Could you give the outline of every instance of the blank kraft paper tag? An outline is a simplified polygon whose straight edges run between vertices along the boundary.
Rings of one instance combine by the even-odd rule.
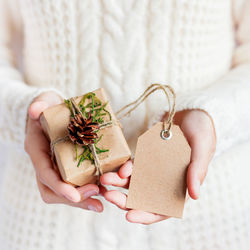
[[[186,173],[190,160],[191,150],[189,145],[179,126],[173,125],[171,129],[172,137],[168,140],[162,139],[160,135],[163,128],[162,122],[159,122],[139,137],[137,143],[134,164],[128,193],[128,197],[126,207],[129,208],[180,218],[182,218],[186,194]]]

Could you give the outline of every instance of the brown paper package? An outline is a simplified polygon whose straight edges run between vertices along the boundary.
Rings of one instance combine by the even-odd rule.
[[[75,145],[69,140],[55,144],[54,149],[55,157],[58,168],[62,178],[66,182],[70,183],[77,186],[81,186],[90,183],[95,183],[98,177],[94,176],[96,170],[95,166],[88,160],[83,161],[79,167],[77,167],[77,162],[75,159]],[[112,126],[101,129],[98,132],[98,136],[104,135],[98,143],[99,148],[109,149],[109,151],[104,153],[98,154],[102,171],[107,172],[115,171],[131,157],[131,153],[123,134],[121,127],[117,124],[113,124]],[[41,115],[40,120],[43,130],[50,141],[54,141],[56,139],[67,135],[67,126],[70,121],[70,112],[66,105],[63,103],[46,109]],[[104,89],[101,88],[93,91],[100,100],[104,103],[108,101],[108,99]],[[105,108],[112,114],[112,120],[116,120],[115,115],[109,103]],[[81,97],[77,97],[76,100],[77,104],[81,99]],[[80,153],[82,149],[78,146],[78,152]]]

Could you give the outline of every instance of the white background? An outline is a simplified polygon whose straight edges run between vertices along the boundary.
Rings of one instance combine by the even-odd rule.
[[[0,142],[0,184],[1,184],[4,174],[5,169],[4,156],[6,152],[6,151],[2,144]]]

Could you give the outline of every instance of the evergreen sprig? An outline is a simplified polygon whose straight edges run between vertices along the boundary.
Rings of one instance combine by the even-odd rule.
[[[88,118],[88,113],[91,111],[93,119],[93,122],[96,122],[100,124],[104,123],[104,118],[107,116],[110,122],[112,119],[112,117],[110,113],[106,108],[108,102],[104,103],[98,98],[97,98],[95,93],[91,92],[89,92],[83,96],[78,105],[84,118]],[[83,150],[82,154],[78,154],[78,147],[75,143],[75,152],[76,156],[75,157],[77,161],[78,159],[77,167],[79,167],[84,160],[90,160],[93,165],[94,163],[94,158],[92,153],[88,145],[85,145],[81,146]],[[97,155],[109,151],[109,149],[102,149],[97,146],[97,143],[102,139],[103,135],[96,139],[95,140],[94,146],[96,150]],[[74,115],[72,111],[72,104],[70,100],[64,100],[64,101],[66,105],[69,109],[71,113],[72,118]]]

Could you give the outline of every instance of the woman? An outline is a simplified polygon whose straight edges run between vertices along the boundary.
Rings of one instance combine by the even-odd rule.
[[[221,1],[134,1],[99,1],[87,0],[81,1],[1,0],[0,15],[0,59],[1,109],[0,132],[1,140],[8,151],[6,173],[1,189],[2,195],[0,210],[3,249],[146,249],[247,249],[249,242],[250,223],[248,213],[250,206],[249,196],[250,186],[247,176],[250,172],[246,165],[249,160],[250,116],[249,112],[250,98],[250,5],[247,0]],[[123,209],[127,198],[120,190],[107,190],[92,184],[77,188],[62,182],[51,166],[48,143],[42,132],[39,122],[40,113],[48,107],[60,103],[63,97],[75,96],[104,86],[115,110],[133,100],[152,82],[169,83],[177,93],[177,110],[175,121],[181,128],[188,140],[192,150],[192,154],[187,176],[188,192],[191,199],[186,203],[184,220],[171,219],[158,215],[134,210],[126,211],[126,221],[121,210],[116,208],[112,203]],[[168,110],[162,95],[155,94],[122,122],[125,134],[131,148],[134,149],[137,137],[156,121],[161,119]],[[132,167],[130,160],[116,173],[107,173],[101,177],[102,184],[124,187],[128,185]],[[22,58],[23,76],[17,68],[14,49],[10,46],[17,34],[23,34]],[[199,188],[209,168],[209,173],[206,177],[199,200]],[[107,201],[91,197],[101,193]]]

